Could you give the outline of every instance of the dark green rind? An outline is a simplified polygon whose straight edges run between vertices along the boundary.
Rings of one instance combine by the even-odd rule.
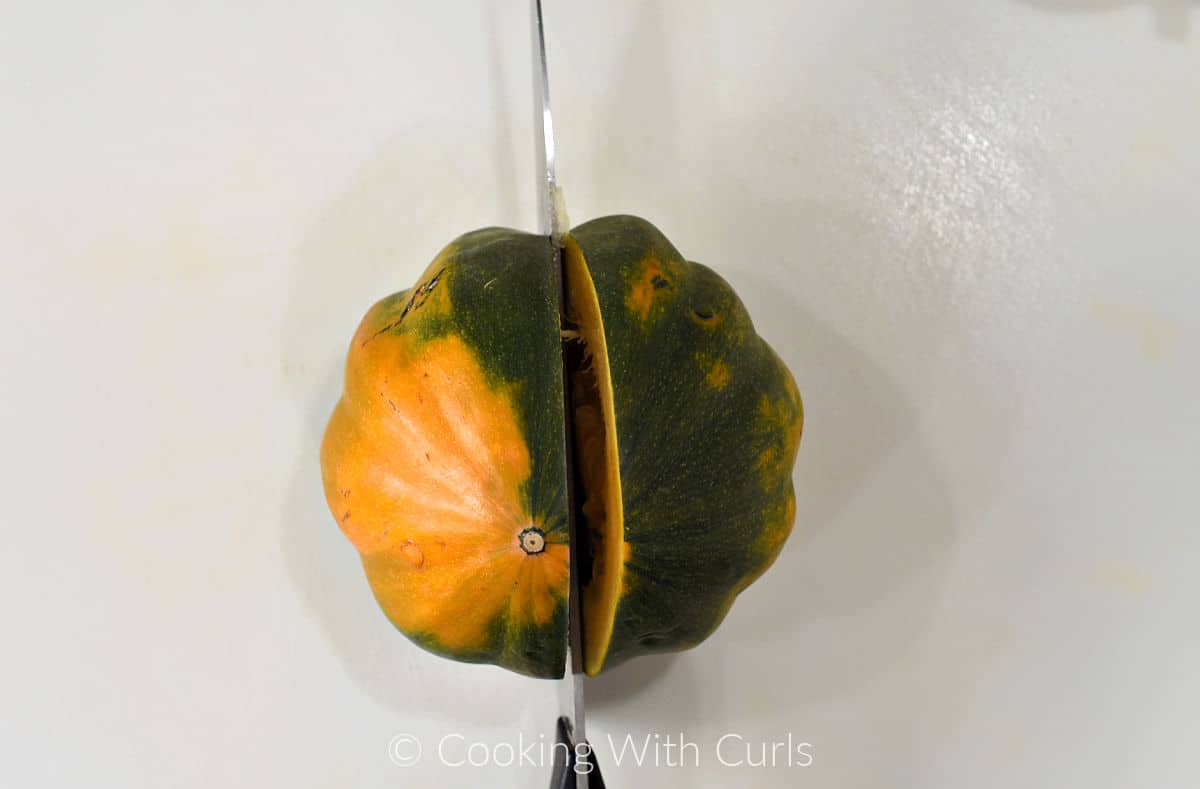
[[[558,301],[558,272],[548,238],[501,228],[487,228],[467,233],[451,243],[455,249],[443,267],[430,269],[413,288],[393,297],[395,303],[385,306],[393,316],[385,321],[389,333],[417,332],[420,339],[429,340],[450,334],[459,335],[474,352],[493,386],[515,386],[520,428],[529,448],[532,472],[522,492],[528,509],[541,524],[548,542],[568,544],[561,340]],[[522,674],[542,678],[563,677],[567,636],[567,602],[564,596],[550,620],[541,627],[523,627],[501,615],[492,624],[488,648],[463,652],[446,647],[431,633],[405,633],[415,643],[432,652],[458,661],[496,664]],[[445,314],[426,309],[414,295],[436,277],[438,287],[449,287],[451,310]]]
[[[605,669],[642,654],[683,649],[700,643],[719,625],[737,593],[772,564],[791,526],[794,497],[790,472],[803,408],[786,366],[755,331],[744,306],[726,282],[703,265],[686,262],[654,225],[635,217],[613,216],[592,221],[570,231],[583,252],[599,298],[610,362],[618,442],[625,535],[631,553],[625,565],[625,591],[619,603]],[[649,252],[678,272],[663,289],[665,305],[644,322],[625,305],[632,281]],[[725,360],[730,379],[722,390],[708,386],[697,353]],[[759,469],[760,458],[771,449],[787,459],[765,472]],[[778,409],[779,421],[764,418],[760,409],[764,397]],[[721,321],[718,327],[706,326],[695,311]]]

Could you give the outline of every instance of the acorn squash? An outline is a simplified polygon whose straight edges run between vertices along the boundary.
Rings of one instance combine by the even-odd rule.
[[[412,289],[387,297],[369,310],[350,345],[344,393],[328,425],[321,454],[326,497],[333,515],[359,552],[376,599],[395,626],[424,648],[457,660],[492,663],[535,677],[559,677],[564,671],[569,570],[566,445],[574,446],[583,554],[581,561],[585,670],[593,675],[638,655],[693,647],[715,630],[738,594],[773,562],[790,530],[796,509],[790,476],[803,424],[800,395],[786,366],[757,334],[743,305],[726,282],[701,264],[687,262],[655,227],[637,217],[613,216],[586,223],[567,234],[561,269],[547,238],[494,227],[464,235],[443,249]],[[564,412],[564,385],[570,387],[571,414]],[[560,275],[565,310],[559,309]]]

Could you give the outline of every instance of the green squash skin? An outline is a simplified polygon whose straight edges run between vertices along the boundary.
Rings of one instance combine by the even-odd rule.
[[[529,512],[542,522],[548,543],[568,544],[562,351],[558,299],[559,275],[549,238],[501,228],[487,228],[467,233],[450,243],[453,250],[443,266],[431,267],[413,289],[393,295],[380,304],[379,324],[391,333],[415,332],[425,341],[454,333],[473,349],[492,386],[515,385],[518,416],[531,461],[531,475],[521,492]],[[405,633],[414,643],[434,653],[458,661],[493,664],[536,678],[558,678],[564,675],[568,620],[566,596],[562,597],[551,619],[542,626],[520,626],[501,615],[491,623],[487,648],[469,651],[447,648],[434,633]],[[451,309],[448,314],[430,313],[410,304],[410,294],[436,277],[438,287],[449,287]]]
[[[788,369],[755,330],[748,314],[731,287],[708,267],[686,261],[655,226],[634,216],[613,216],[590,221],[569,233],[579,243],[597,293],[611,368],[626,544],[623,588],[603,671],[638,655],[684,649],[700,643],[720,624],[737,594],[772,564],[790,531],[795,510],[791,473],[802,425],[802,402]],[[646,287],[650,268],[662,273]],[[659,263],[643,264],[651,256]]]

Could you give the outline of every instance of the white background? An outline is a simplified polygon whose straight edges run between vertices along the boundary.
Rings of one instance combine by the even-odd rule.
[[[626,211],[652,218],[688,257],[716,266],[734,285],[802,385],[808,418],[795,477],[800,505],[796,532],[772,572],[744,594],[719,633],[690,654],[635,663],[592,684],[592,728],[611,787],[1193,787],[1200,779],[1194,752],[1200,721],[1200,510],[1196,495],[1200,420],[1200,6],[1187,0],[873,0],[869,2],[546,2],[561,174],[573,220]],[[542,787],[548,769],[446,768],[433,751],[446,733],[489,744],[535,740],[553,724],[554,688],[492,668],[447,663],[413,648],[376,610],[353,551],[324,509],[316,453],[350,334],[372,300],[406,286],[449,238],[480,225],[534,226],[527,4],[514,2],[108,2],[4,2],[0,26],[0,338],[3,534],[0,570],[0,785],[18,787]],[[722,768],[712,748],[730,731],[760,746],[789,736],[813,743],[811,768]],[[698,743],[702,768],[616,766],[606,741],[655,732]],[[388,741],[404,732],[425,742],[423,762],[404,771],[388,759]]]

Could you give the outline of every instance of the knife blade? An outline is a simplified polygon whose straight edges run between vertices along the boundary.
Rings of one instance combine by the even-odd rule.
[[[556,151],[550,97],[543,14],[541,0],[531,0],[533,55],[535,156],[538,215],[538,232],[549,237],[553,252],[554,268],[558,276],[560,319],[567,320],[561,238],[567,227],[564,206],[556,175],[555,162]],[[566,672],[559,685],[559,714],[569,720],[571,736],[577,744],[586,741],[582,629],[582,614],[580,600],[580,537],[577,511],[574,452],[572,431],[568,428],[565,432],[567,467],[567,501],[570,550],[570,576],[568,596],[568,635]],[[573,412],[569,371],[564,362],[563,373],[564,411],[569,422]],[[587,774],[579,774],[576,786],[587,789]]]

